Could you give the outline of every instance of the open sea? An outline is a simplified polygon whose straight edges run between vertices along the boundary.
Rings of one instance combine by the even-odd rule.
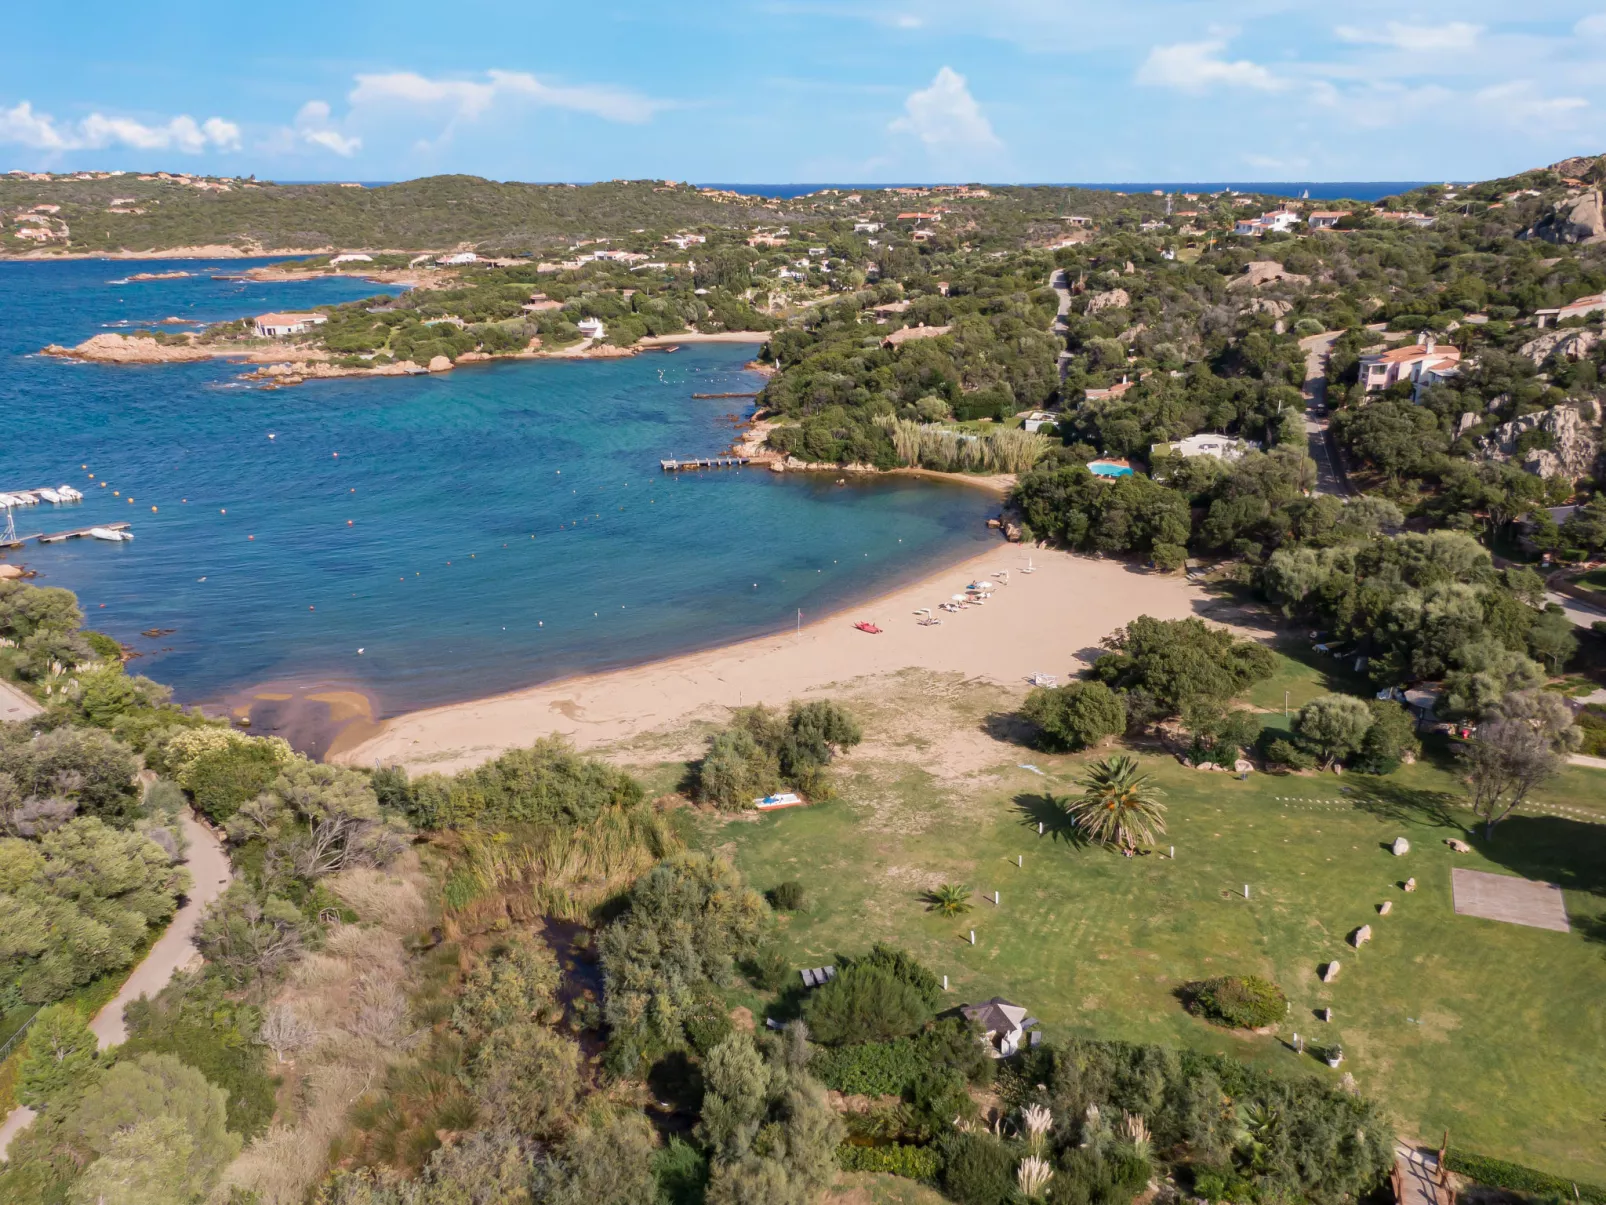
[[[663,474],[658,459],[721,453],[753,403],[691,395],[758,390],[750,345],[696,345],[619,360],[482,364],[428,377],[332,380],[272,390],[237,381],[243,367],[222,361],[156,366],[91,365],[37,355],[39,348],[173,317],[209,321],[376,295],[384,287],[338,278],[285,284],[215,280],[249,262],[0,262],[0,492],[69,483],[84,491],[83,503],[14,510],[18,535],[129,520],[136,538],[126,544],[80,539],[0,553],[0,559],[38,571],[37,583],[76,591],[90,623],[142,653],[128,667],[172,686],[180,702],[217,704],[329,686],[366,693],[379,717],[780,631],[903,583],[983,550],[996,538],[983,524],[997,503],[978,488],[914,479],[859,481],[752,469]],[[186,279],[119,283],[138,271],[190,271]]]

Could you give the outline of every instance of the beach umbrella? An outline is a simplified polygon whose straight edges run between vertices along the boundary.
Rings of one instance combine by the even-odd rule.
[[[957,602],[962,602],[966,601],[966,595],[959,593],[951,595],[951,600]]]

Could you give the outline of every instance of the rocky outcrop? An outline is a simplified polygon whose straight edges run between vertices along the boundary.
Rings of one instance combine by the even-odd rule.
[[[1120,309],[1129,308],[1131,304],[1131,298],[1126,290],[1119,288],[1096,294],[1089,298],[1086,309],[1087,314],[1096,313],[1106,309]]]
[[[1606,155],[1599,156],[1577,156],[1562,160],[1549,166],[1549,170],[1564,177],[1588,180],[1597,168],[1606,170]]]
[[[1568,405],[1523,416],[1501,425],[1479,441],[1479,453],[1486,460],[1519,463],[1524,470],[1544,478],[1561,477],[1571,480],[1593,474],[1602,449],[1599,434],[1583,418],[1576,407]],[[1537,429],[1549,436],[1550,448],[1533,448],[1518,456],[1517,445],[1522,435]]]
[[[1537,367],[1552,358],[1578,361],[1586,358],[1590,352],[1601,340],[1601,334],[1587,328],[1549,329],[1521,346],[1520,354],[1529,357]]]
[[[1295,285],[1307,285],[1311,282],[1308,276],[1286,271],[1281,263],[1273,261],[1253,261],[1246,265],[1243,274],[1230,281],[1227,287],[1232,290],[1255,289],[1271,283],[1285,283]]]
[[[150,336],[127,336],[111,332],[94,336],[73,348],[52,344],[43,349],[42,354],[96,362],[126,364],[187,362],[210,359],[214,351],[190,342],[176,343],[159,342]]]
[[[1594,244],[1606,242],[1606,214],[1600,189],[1592,189],[1557,204],[1553,212],[1524,232],[1524,236],[1559,244]]]

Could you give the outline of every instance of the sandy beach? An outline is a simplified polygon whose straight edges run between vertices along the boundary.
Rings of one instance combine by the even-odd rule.
[[[868,602],[788,632],[617,671],[564,680],[494,697],[408,713],[383,722],[376,733],[365,724],[332,745],[327,760],[356,765],[401,764],[413,772],[459,770],[546,735],[562,734],[584,750],[699,720],[722,721],[730,707],[759,703],[778,705],[858,679],[916,668],[963,675],[1026,691],[1025,677],[1035,672],[1071,676],[1098,654],[1097,641],[1139,614],[1172,619],[1198,614],[1212,604],[1208,595],[1179,576],[1147,572],[1119,562],[1001,543],[995,549]],[[941,625],[920,626],[915,611],[936,605],[978,577],[1000,582],[991,602],[952,614],[939,612]],[[884,630],[876,636],[853,628],[856,621],[871,620]],[[993,575],[1008,570],[1008,585]],[[1024,573],[1030,557],[1035,572]]]

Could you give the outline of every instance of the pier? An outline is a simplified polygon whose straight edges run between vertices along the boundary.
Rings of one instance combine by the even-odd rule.
[[[756,398],[760,395],[756,392],[719,392],[717,393],[695,393],[691,395],[693,399],[703,400],[714,399]]]
[[[721,456],[681,460],[682,459],[662,459],[660,462],[662,470],[666,472],[711,468],[740,467],[755,462],[751,457]]]
[[[76,538],[88,537],[94,529],[102,529],[116,531],[125,531],[132,525],[127,522],[114,522],[116,523],[96,524],[90,527],[61,532],[40,535],[36,537],[41,544],[54,543]]]

